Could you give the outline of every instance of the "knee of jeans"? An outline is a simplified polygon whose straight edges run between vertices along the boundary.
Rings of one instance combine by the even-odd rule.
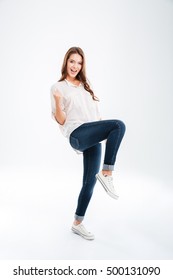
[[[116,124],[118,123],[118,125],[122,132],[124,134],[126,130],[126,127],[123,121],[119,120],[118,121],[117,119]]]
[[[121,125],[121,130],[122,128],[123,134],[124,134],[126,130],[126,126],[124,122],[120,121]]]
[[[70,140],[69,138],[70,144],[73,148],[78,150],[79,148],[79,143],[78,139],[72,136],[70,136]]]

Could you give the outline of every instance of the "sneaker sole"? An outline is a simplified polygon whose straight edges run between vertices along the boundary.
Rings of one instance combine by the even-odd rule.
[[[102,185],[104,189],[107,193],[108,195],[115,199],[118,199],[120,197],[118,195],[111,193],[104,182],[98,174],[96,174],[96,177]]]
[[[83,234],[79,231],[73,228],[71,228],[71,229],[73,233],[78,235],[82,237],[87,240],[94,240],[94,236],[87,236]]]

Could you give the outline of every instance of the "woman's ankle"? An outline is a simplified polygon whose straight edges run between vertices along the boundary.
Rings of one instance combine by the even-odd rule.
[[[74,220],[73,224],[74,222],[74,225],[78,225],[82,222],[78,220]]]
[[[112,171],[110,170],[102,170],[102,174],[105,176],[112,176]]]

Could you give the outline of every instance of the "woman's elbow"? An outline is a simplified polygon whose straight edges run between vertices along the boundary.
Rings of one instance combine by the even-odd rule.
[[[60,120],[56,118],[56,117],[55,115],[55,120],[56,120],[58,124],[63,125],[64,125],[65,121],[66,120]]]
[[[65,121],[66,120],[64,120],[57,122],[61,125],[64,125]]]

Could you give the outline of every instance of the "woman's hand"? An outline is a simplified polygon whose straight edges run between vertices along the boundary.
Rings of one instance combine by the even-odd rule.
[[[53,94],[55,100],[56,106],[56,110],[54,116],[56,120],[59,124],[63,125],[66,119],[65,113],[64,112],[61,107],[62,99],[62,97],[59,92],[55,92],[54,96]]]
[[[56,93],[53,95],[55,100],[56,104],[60,104],[62,98],[60,94],[58,93]]]

